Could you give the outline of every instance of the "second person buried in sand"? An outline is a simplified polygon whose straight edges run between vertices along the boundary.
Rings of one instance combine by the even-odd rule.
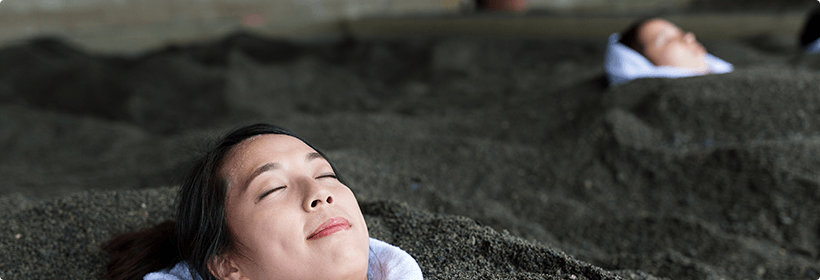
[[[605,69],[611,86],[616,86],[639,78],[662,77],[673,78],[697,76],[712,73],[716,74],[732,72],[733,68],[731,64],[708,53],[692,32],[685,32],[667,20],[659,18],[651,18],[638,21],[621,34],[617,33],[610,35],[605,58]]]

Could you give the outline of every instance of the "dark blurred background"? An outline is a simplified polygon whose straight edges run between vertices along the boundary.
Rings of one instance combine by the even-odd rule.
[[[806,12],[817,4],[814,0],[788,0],[778,1],[756,0],[470,0],[285,0],[278,1],[250,0],[237,1],[214,0],[7,0],[0,3],[0,47],[36,36],[47,35],[69,39],[91,50],[110,52],[132,52],[163,46],[170,43],[183,43],[213,38],[243,29],[265,35],[304,40],[324,39],[343,34],[360,36],[421,34],[448,35],[452,34],[491,35],[563,36],[575,37],[602,36],[623,28],[636,18],[652,15],[662,15],[704,38],[740,37],[767,34],[787,34],[792,36],[797,32]]]

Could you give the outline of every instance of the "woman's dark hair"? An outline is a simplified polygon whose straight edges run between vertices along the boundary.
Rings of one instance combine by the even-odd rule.
[[[111,252],[111,259],[108,265],[108,270],[102,279],[142,279],[145,274],[165,268],[170,263],[172,264],[180,261],[176,248],[175,242],[175,223],[172,221],[166,221],[152,228],[146,229],[138,232],[121,234],[110,240],[103,250]]]
[[[641,19],[635,22],[626,29],[621,35],[619,42],[631,48],[639,53],[643,55],[645,50],[645,46],[640,42],[638,38],[638,34],[641,28],[645,23],[654,18],[653,17]]]
[[[238,144],[254,136],[266,134],[288,135],[299,139],[327,159],[323,153],[307,142],[291,132],[280,127],[268,124],[254,124],[237,129],[223,137],[212,149],[198,157],[184,179],[178,194],[177,205],[176,222],[168,221],[152,228],[135,233],[128,233],[115,237],[103,248],[111,253],[112,259],[109,263],[104,279],[141,279],[148,273],[172,266],[180,261],[186,261],[191,268],[192,278],[196,273],[204,279],[216,279],[208,270],[208,262],[219,255],[237,250],[235,238],[229,230],[226,217],[225,204],[227,189],[227,181],[218,174],[222,162],[229,151]],[[342,183],[345,183],[333,164],[328,160],[334,172]]]
[[[820,8],[816,8],[811,12],[807,18],[803,29],[800,34],[799,41],[802,48],[805,48],[819,38],[820,38]]]

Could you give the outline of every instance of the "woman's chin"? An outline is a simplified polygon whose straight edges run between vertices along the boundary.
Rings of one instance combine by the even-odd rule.
[[[697,72],[702,73],[704,74],[709,72],[708,65],[706,61],[704,56],[703,61],[702,61],[698,63],[689,63],[678,66],[676,67],[680,68]]]
[[[699,66],[693,68],[693,70],[698,72],[702,74],[706,74],[710,72],[709,71],[708,64],[704,63],[703,65],[699,65]]]
[[[691,67],[687,67],[683,69],[685,69],[702,74],[706,74],[710,72],[709,71],[708,66],[693,66]]]

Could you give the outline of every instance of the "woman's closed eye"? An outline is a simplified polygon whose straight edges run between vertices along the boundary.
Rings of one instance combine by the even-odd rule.
[[[271,194],[279,190],[281,190],[285,188],[285,186],[278,186],[280,187],[273,188],[268,190],[263,193],[257,198],[257,202],[261,200],[270,194]]]
[[[262,200],[263,199],[267,196],[277,191],[282,190],[286,188],[286,186],[278,186],[280,187],[273,188],[268,190],[264,192],[257,198],[257,202]],[[332,173],[324,173],[316,177],[316,179],[330,178],[339,180],[338,179],[335,173],[330,172]]]

